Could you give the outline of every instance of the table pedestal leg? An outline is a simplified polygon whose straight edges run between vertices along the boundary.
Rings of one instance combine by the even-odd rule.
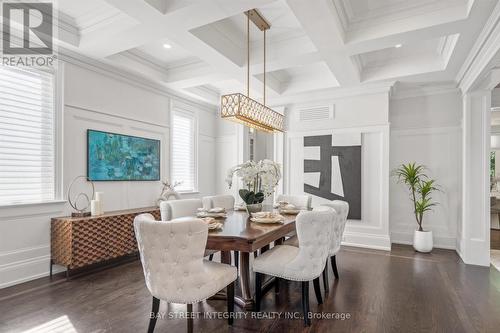
[[[239,262],[239,267],[240,271],[239,280],[242,296],[236,296],[235,301],[242,309],[247,310],[252,310],[254,306],[254,301],[252,295],[250,284],[250,268],[249,253],[240,251],[239,253],[240,257]]]

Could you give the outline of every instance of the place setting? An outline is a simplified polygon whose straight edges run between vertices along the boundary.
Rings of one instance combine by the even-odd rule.
[[[213,207],[215,208],[208,209],[202,208],[198,208],[196,216],[200,218],[210,218],[219,219],[226,218],[227,216],[227,212],[225,208],[217,207]]]
[[[256,213],[251,213],[251,215],[250,219],[252,222],[261,223],[270,223],[268,224],[277,223],[283,223],[285,219],[280,213],[274,212],[254,212]]]
[[[299,214],[302,209],[292,204],[285,201],[279,201],[275,207],[273,208],[277,208],[280,214],[292,215],[296,215]]]
[[[218,230],[222,229],[223,225],[223,223],[219,221],[212,217],[204,217],[200,219],[207,224],[208,228],[209,231],[214,230]]]

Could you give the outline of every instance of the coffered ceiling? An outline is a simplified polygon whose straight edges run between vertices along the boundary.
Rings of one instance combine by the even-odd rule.
[[[271,28],[267,35],[267,88],[270,104],[274,101],[286,102],[287,98],[318,90],[328,91],[385,81],[398,81],[404,84],[453,84],[459,69],[497,1],[492,0],[237,0],[59,0],[59,37],[61,46],[108,63],[123,70],[132,72],[209,103],[218,104],[220,94],[246,90],[246,19],[243,12],[256,7],[270,23]],[[259,99],[263,90],[263,33],[252,25],[251,32],[251,95]]]

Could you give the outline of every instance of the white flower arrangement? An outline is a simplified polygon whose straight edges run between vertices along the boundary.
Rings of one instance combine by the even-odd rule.
[[[246,189],[240,190],[240,195],[246,204],[262,203],[265,198],[273,194],[277,185],[281,178],[281,166],[273,161],[266,159],[257,162],[253,161],[248,161],[238,165],[228,170],[226,181],[231,189],[234,176],[235,175],[241,180]]]

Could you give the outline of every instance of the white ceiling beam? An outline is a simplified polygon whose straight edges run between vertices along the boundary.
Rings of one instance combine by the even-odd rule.
[[[297,0],[286,0],[289,6],[304,29],[320,53],[340,85],[350,85],[360,83],[360,76],[357,68],[350,58],[345,49],[344,38],[343,33],[339,19],[331,10],[329,6],[328,0],[309,1]]]
[[[270,59],[266,60],[266,72],[270,72],[285,69],[294,67],[307,65],[323,61],[322,55],[318,52],[308,52],[310,53],[296,54],[291,54],[287,57]],[[254,61],[250,68],[252,74],[258,73],[259,74],[263,73],[263,59],[259,59],[261,60]]]
[[[115,36],[110,40],[99,35],[100,41],[94,41],[94,47],[101,56],[117,53],[162,38],[167,38],[185,50],[194,55],[201,55],[205,62],[220,73],[223,78],[229,77],[234,78],[241,82],[246,84],[246,66],[240,66],[227,57],[223,52],[210,46],[194,35],[190,31],[198,27],[235,15],[240,14],[249,9],[265,5],[277,0],[234,0],[194,1],[192,6],[182,8],[173,12],[163,15],[146,3],[132,0],[105,0],[118,9],[140,22],[132,31],[123,31],[119,36]],[[250,80],[252,92],[257,93],[263,89],[262,82],[252,76]],[[279,86],[269,83],[269,88],[279,94],[281,90]]]
[[[85,52],[101,58],[149,43],[175,34],[180,31],[186,32],[198,27],[238,14],[250,9],[268,4],[277,0],[215,0],[211,1],[199,0],[193,0],[191,4],[163,14],[154,7],[144,1],[132,0],[106,0],[106,2],[138,21],[137,25],[114,34],[108,34],[104,31],[91,32],[83,35],[81,39],[80,46]]]

